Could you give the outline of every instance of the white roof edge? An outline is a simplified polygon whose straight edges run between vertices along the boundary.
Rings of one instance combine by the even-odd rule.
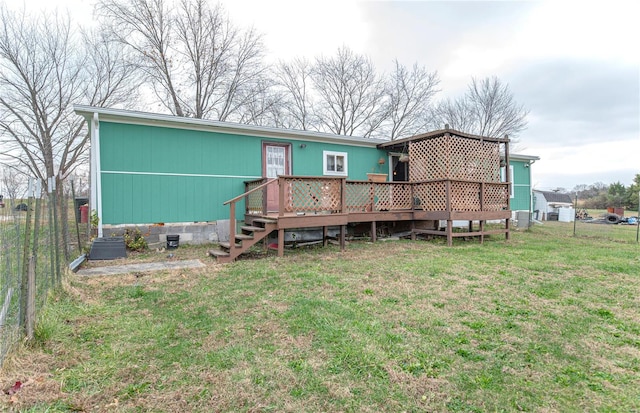
[[[520,154],[510,154],[510,159],[521,160],[531,160],[535,161],[540,160],[540,157],[539,156]]]
[[[77,104],[73,106],[74,112],[88,119],[92,117],[94,113],[98,114],[101,120],[110,121],[120,121],[125,123],[142,124],[167,127],[202,129],[208,129],[215,132],[249,134],[262,137],[283,138],[341,144],[349,144],[363,146],[374,146],[389,141],[379,139],[339,135],[321,132],[295,130],[261,126],[248,125],[237,123],[182,117],[172,115],[129,110],[97,107]]]

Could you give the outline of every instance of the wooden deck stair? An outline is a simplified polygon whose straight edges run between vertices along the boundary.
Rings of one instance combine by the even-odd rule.
[[[265,218],[258,218],[253,220],[253,225],[241,226],[241,233],[235,234],[235,243],[231,245],[231,235],[229,242],[219,242],[219,249],[209,251],[208,255],[216,258],[219,263],[226,263],[234,261],[237,257],[248,250],[252,246],[264,239],[272,232],[277,229],[277,220]]]

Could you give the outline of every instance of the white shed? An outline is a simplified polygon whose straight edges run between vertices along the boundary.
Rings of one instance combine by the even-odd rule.
[[[559,220],[565,222],[573,222],[575,218],[575,213],[571,196],[568,194],[550,191],[542,191],[533,189],[534,205],[534,218],[538,220]]]

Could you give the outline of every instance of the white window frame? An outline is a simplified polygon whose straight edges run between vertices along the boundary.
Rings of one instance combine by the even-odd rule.
[[[345,152],[327,151],[323,151],[323,175],[340,176],[348,176],[348,154]],[[331,170],[328,169],[328,157],[334,157],[334,165],[337,165],[337,157],[343,157],[344,160],[343,165],[343,171]]]
[[[510,190],[510,198],[514,198],[514,167],[513,165],[509,165],[509,166],[511,181],[510,186],[509,184]],[[501,167],[500,170],[501,176],[501,180],[502,182],[506,182],[505,169],[505,167]]]

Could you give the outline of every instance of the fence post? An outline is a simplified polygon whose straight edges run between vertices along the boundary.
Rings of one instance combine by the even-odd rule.
[[[25,328],[27,319],[27,302],[28,288],[29,252],[31,237],[31,211],[33,204],[33,178],[29,176],[28,187],[28,195],[25,227],[24,232],[25,235],[23,249],[23,262],[21,274],[20,292],[20,311],[19,324],[21,328]]]
[[[637,226],[636,236],[636,240],[637,244],[639,242],[640,230],[640,192],[637,194],[639,195],[638,204],[638,213],[637,218],[638,218],[636,222]]]
[[[35,270],[35,260],[32,255],[29,260],[28,269],[28,282],[26,306],[26,331],[28,340],[33,340],[34,336],[35,324],[35,302],[36,288],[35,277],[36,279]]]
[[[72,176],[71,179],[71,188],[73,200],[74,210],[74,218],[77,237],[78,249],[78,254],[82,254],[82,248],[80,235],[79,228],[79,220],[80,222],[78,209],[76,206],[76,196],[74,184],[74,176]]]
[[[573,223],[574,221],[573,230],[573,235],[575,238],[576,234],[576,225],[577,221],[576,216],[577,208],[578,194],[577,191],[575,195],[574,208],[574,217]]]
[[[51,178],[47,178],[48,187],[47,200],[48,218],[49,238],[49,249],[50,271],[50,287],[53,288],[55,287],[55,269],[54,246],[54,232],[52,222],[53,224],[53,205],[51,191]]]
[[[56,184],[56,179],[54,175],[50,178],[51,180],[52,197],[53,203],[53,214],[54,236],[55,265],[56,285],[58,285],[61,283],[60,260],[59,242],[58,221],[57,201]]]

